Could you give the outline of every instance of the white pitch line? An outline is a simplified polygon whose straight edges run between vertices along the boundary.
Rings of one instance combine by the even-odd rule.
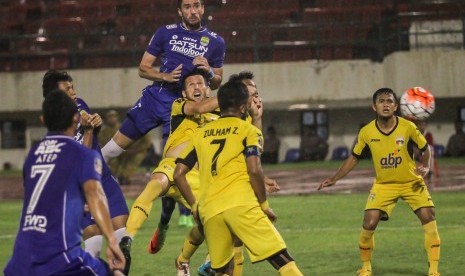
[[[0,235],[0,239],[6,239],[15,238],[16,236],[17,235],[13,235],[9,234],[10,235]]]

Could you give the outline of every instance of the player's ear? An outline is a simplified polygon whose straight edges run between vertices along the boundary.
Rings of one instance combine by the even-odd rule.
[[[43,115],[40,115],[40,121],[44,126],[45,124],[45,123]]]
[[[183,91],[182,89],[182,96],[185,98],[187,98],[187,94],[184,89]]]
[[[178,15],[182,18],[182,12],[180,8],[178,8],[177,11],[178,11]]]
[[[80,120],[79,115],[79,113],[76,113],[73,117],[73,123],[77,125],[79,122],[79,118]]]
[[[372,107],[373,111],[377,112],[376,111],[376,104],[372,104]]]

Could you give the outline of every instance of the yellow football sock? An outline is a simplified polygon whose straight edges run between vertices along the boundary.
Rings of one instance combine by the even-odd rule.
[[[189,262],[191,258],[197,249],[202,243],[204,241],[204,237],[200,232],[197,225],[193,226],[195,227],[192,227],[187,236],[185,239],[183,247],[181,252],[178,258],[179,262]]]
[[[429,273],[438,271],[438,265],[440,257],[440,238],[438,233],[436,221],[432,221],[424,225],[423,225],[425,240],[424,245],[427,253],[429,265]]]
[[[129,236],[134,237],[149,215],[151,211],[154,200],[159,197],[162,191],[162,187],[157,180],[153,179],[147,183],[145,188],[142,193],[138,196],[133,205],[130,212],[126,225],[126,230]]]
[[[279,269],[279,274],[285,276],[303,276],[302,272],[299,270],[295,262],[293,261],[292,261],[283,266]]]
[[[365,268],[371,270],[371,259],[372,253],[374,249],[374,231],[367,230],[362,228],[362,230],[359,237],[359,242],[360,256],[363,264],[363,268]]]
[[[238,246],[240,247],[234,247],[234,265],[233,276],[241,276],[243,271],[243,265],[244,259],[243,250],[243,246]]]

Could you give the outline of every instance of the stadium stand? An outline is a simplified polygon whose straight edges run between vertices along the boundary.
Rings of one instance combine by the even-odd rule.
[[[409,49],[409,29],[414,22],[429,20],[465,20],[465,2],[457,0],[434,1],[390,0],[383,1],[369,0],[317,0],[313,1],[291,0],[287,1],[277,0],[258,1],[254,0],[231,1],[206,0],[205,24],[225,38],[228,48],[226,61],[230,63],[243,62],[291,61],[313,59],[369,59],[380,61],[391,52]],[[45,70],[56,66],[60,68],[128,67],[137,66],[149,39],[155,29],[162,25],[177,22],[176,1],[168,0],[98,0],[31,0],[19,1],[7,0],[0,2],[0,71]]]

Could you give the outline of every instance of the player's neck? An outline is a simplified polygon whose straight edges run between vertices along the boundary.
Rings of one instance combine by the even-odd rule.
[[[192,31],[198,31],[202,29],[202,25],[200,24],[197,26],[189,26],[186,24],[184,23],[186,22],[181,22],[182,26],[187,30]]]
[[[395,116],[394,116],[386,118],[387,117],[378,117],[377,122],[379,129],[386,133],[387,133],[391,132],[394,127],[395,127],[397,122],[397,117]]]

